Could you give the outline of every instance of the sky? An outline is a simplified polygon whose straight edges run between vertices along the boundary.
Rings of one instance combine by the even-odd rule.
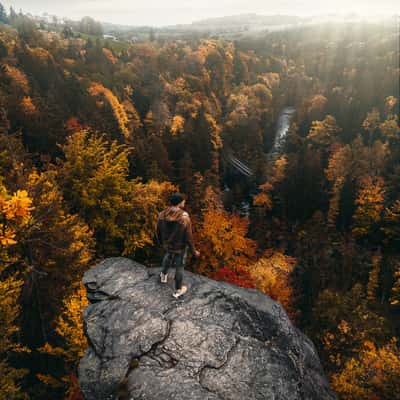
[[[76,20],[88,15],[100,21],[128,25],[140,25],[163,26],[194,22],[205,18],[218,17],[248,13],[256,13],[262,15],[273,15],[277,14],[307,16],[333,13],[338,14],[356,13],[360,15],[387,15],[400,14],[400,0],[249,0],[112,0],[70,0],[66,1],[54,0],[1,0],[5,7],[13,6],[16,11],[22,10],[36,15],[40,15],[45,12],[62,17],[68,17]]]

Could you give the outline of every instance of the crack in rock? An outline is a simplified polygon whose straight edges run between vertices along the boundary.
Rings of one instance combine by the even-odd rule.
[[[210,369],[219,370],[221,369],[229,362],[234,351],[237,347],[240,340],[240,338],[236,338],[236,339],[234,343],[228,351],[227,351],[225,360],[219,365],[215,366],[207,364],[203,366],[200,370],[198,375],[199,383],[204,389],[217,395],[220,399],[224,400],[217,391],[214,391],[209,388],[203,381],[203,375],[206,369]]]

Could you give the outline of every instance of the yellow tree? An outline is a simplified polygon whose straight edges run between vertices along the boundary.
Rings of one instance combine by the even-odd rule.
[[[64,386],[67,394],[70,398],[76,399],[79,394],[79,386],[76,385],[77,366],[87,346],[87,340],[83,330],[82,314],[85,308],[88,304],[85,287],[81,283],[75,287],[70,296],[66,297],[63,302],[63,308],[61,314],[55,319],[55,330],[61,340],[59,347],[47,343],[39,349],[42,352],[54,356],[63,358],[64,375],[60,377],[47,374],[37,374],[38,378],[47,385],[58,387]]]
[[[400,261],[396,255],[400,242],[400,200],[396,200],[390,207],[385,208],[383,220],[383,225],[381,228],[384,234],[384,242],[388,249],[390,249],[394,255],[393,264],[393,283],[389,300],[392,305],[398,305],[400,302]]]
[[[381,215],[383,210],[384,192],[384,181],[380,176],[376,177],[366,176],[361,179],[357,196],[355,203],[357,207],[353,217],[354,223],[352,231],[356,236],[363,237],[367,236],[381,219]]]
[[[175,136],[180,133],[183,133],[184,129],[185,120],[183,116],[179,115],[175,115],[172,120],[172,122],[170,130],[172,135]]]
[[[259,161],[260,153],[257,151],[262,149],[262,133],[268,117],[271,115],[272,109],[271,105],[272,101],[272,91],[264,84],[258,83],[251,86],[241,86],[230,95],[227,101],[227,117],[225,121],[224,136],[224,141],[230,145],[234,151],[241,155],[241,158],[248,162],[251,166],[256,167]]]
[[[330,289],[327,289],[321,293],[313,310],[312,330],[315,342],[321,348],[321,355],[325,362],[328,372],[339,372],[344,366],[347,361],[358,354],[366,340],[381,344],[386,341],[387,337],[392,334],[390,327],[384,317],[374,310],[370,308],[366,290],[362,285],[357,283],[352,289],[345,293],[341,293]]]
[[[269,212],[272,208],[273,205],[271,192],[273,191],[275,185],[283,180],[285,177],[286,168],[287,164],[287,160],[286,156],[281,156],[273,164],[271,169],[268,173],[269,177],[268,181],[258,187],[262,191],[253,197],[253,205],[258,207],[262,209],[264,213]]]
[[[20,308],[19,301],[23,280],[19,274],[8,271],[8,267],[11,263],[16,261],[16,257],[9,254],[9,249],[17,244],[17,233],[24,225],[28,224],[31,218],[32,202],[26,191],[18,191],[12,195],[8,195],[6,189],[0,179],[0,298],[0,397],[5,398],[22,399],[27,398],[25,394],[20,391],[20,380],[29,372],[25,369],[17,369],[11,366],[9,362],[9,358],[12,353],[19,352],[27,352],[28,350],[19,344],[16,337],[20,329],[17,324],[20,314]]]
[[[360,352],[346,362],[343,369],[338,373],[332,375],[331,380],[333,389],[338,393],[341,399],[346,400],[400,400],[400,394],[398,390],[400,386],[400,349],[394,339],[388,344],[382,347],[377,347],[372,341],[365,341]]]
[[[337,127],[336,119],[331,115],[327,115],[324,120],[317,120],[312,122],[311,128],[308,134],[307,139],[313,143],[320,146],[325,146],[333,143],[336,139],[337,135],[341,132],[341,128]]]
[[[0,278],[0,398],[24,399],[27,398],[21,391],[20,384],[21,380],[28,372],[26,369],[16,368],[10,365],[9,358],[14,352],[28,351],[17,342],[16,336],[20,329],[17,324],[20,312],[20,308],[18,301],[21,291],[21,287],[24,281],[14,276],[6,278]],[[0,269],[2,269],[3,265],[0,265]]]
[[[136,251],[152,245],[158,212],[166,205],[167,197],[175,188],[168,182],[151,181],[145,184],[138,179],[129,180],[129,166],[128,157],[130,149],[123,145],[119,145],[114,141],[110,143],[103,136],[82,131],[70,136],[62,149],[65,155],[65,160],[59,160],[58,177],[60,184],[64,191],[64,195],[72,210],[76,211],[84,218],[95,233],[98,251],[102,254],[132,254]]]
[[[54,171],[39,173],[32,171],[24,184],[28,191],[18,191],[6,201],[1,201],[7,225],[3,231],[2,242],[7,244],[7,262],[10,266],[9,270],[17,270],[20,275],[12,275],[5,282],[6,286],[1,288],[1,292],[9,286],[8,294],[3,296],[12,307],[12,312],[17,315],[22,329],[24,341],[32,350],[53,335],[51,321],[60,310],[64,297],[69,295],[72,289],[72,284],[80,280],[92,257],[91,247],[93,243],[92,234],[87,226],[75,215],[68,214],[63,208],[63,199],[54,179]],[[19,304],[19,294],[23,284],[24,298],[23,308]],[[31,367],[31,377],[40,370],[40,365]],[[49,387],[41,389],[48,391]],[[50,382],[44,382],[47,386]],[[24,361],[28,358],[23,356]],[[10,295],[11,299],[6,298]]]
[[[17,243],[15,239],[16,233],[16,229],[28,224],[31,214],[31,205],[32,201],[26,190],[19,190],[7,199],[7,191],[4,186],[0,186],[0,212],[3,220],[0,223],[0,245],[5,246],[12,245]]]
[[[0,185],[0,256],[2,267],[0,272],[1,286],[1,297],[9,307],[0,313],[9,323],[15,315],[21,328],[23,341],[32,349],[53,336],[51,322],[60,311],[64,297],[69,295],[73,289],[73,285],[81,279],[83,273],[88,267],[92,258],[93,237],[89,228],[78,216],[67,212],[62,194],[58,187],[54,168],[40,173],[30,167],[29,162],[25,162],[23,151],[16,138],[5,138],[0,134],[0,150],[2,157],[0,164],[0,172],[6,175],[6,181],[10,186],[24,188],[16,191],[13,195],[8,195],[4,185]],[[41,362],[31,366],[31,377],[38,372]],[[24,306],[19,305],[19,294],[23,284]],[[10,328],[9,339],[13,339],[14,334]],[[12,274],[8,271],[18,271],[18,275]],[[1,337],[8,338],[1,330]],[[6,320],[1,328],[7,328]],[[22,355],[21,359],[26,360],[27,356]],[[4,271],[4,265],[10,267]],[[19,327],[14,324],[15,330]]]
[[[259,186],[260,192],[253,197],[253,212],[252,225],[253,231],[258,239],[262,243],[268,236],[268,232],[266,232],[266,228],[265,219],[267,215],[273,208],[273,194],[277,184],[278,184],[284,180],[286,176],[287,166],[287,157],[284,155],[275,160],[273,164],[268,166],[266,175],[270,178],[265,183]]]
[[[400,129],[397,115],[390,115],[388,118],[381,123],[379,125],[380,132],[381,132],[385,139],[397,140],[398,142],[399,138]]]
[[[273,299],[281,303],[293,320],[296,315],[296,311],[294,307],[294,298],[291,275],[295,266],[295,259],[280,252],[269,248],[255,264],[251,265],[247,268],[256,288],[261,291],[267,294]]]
[[[329,201],[328,220],[329,227],[335,227],[338,214],[339,214],[339,207],[341,191],[344,185],[346,178],[351,171],[352,159],[352,152],[349,144],[344,146],[340,147],[331,155],[328,162],[328,166],[325,171],[325,174],[328,180],[332,183],[331,196]]]
[[[22,251],[28,270],[32,276],[26,285],[32,285],[32,290],[38,290],[37,296],[43,319],[48,323],[60,309],[63,297],[71,290],[70,286],[81,278],[83,273],[88,267],[92,259],[94,242],[93,233],[88,226],[78,215],[68,213],[64,208],[64,201],[62,193],[57,184],[55,171],[49,171],[40,173],[33,171],[28,176],[26,185],[33,201],[35,208],[32,214],[32,219],[21,234],[20,242],[28,250]],[[42,278],[37,280],[37,272]]]

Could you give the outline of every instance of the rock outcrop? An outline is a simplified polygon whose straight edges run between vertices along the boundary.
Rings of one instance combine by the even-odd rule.
[[[293,400],[336,399],[327,382],[314,346],[310,340],[291,324],[285,312],[280,305],[258,291],[246,289],[185,272],[185,281],[190,290],[179,301],[172,297],[173,279],[166,284],[159,283],[158,269],[149,269],[127,258],[109,258],[87,271],[83,279],[91,304],[84,310],[84,325],[89,345],[79,365],[79,381],[86,400],[126,399],[171,400]]]

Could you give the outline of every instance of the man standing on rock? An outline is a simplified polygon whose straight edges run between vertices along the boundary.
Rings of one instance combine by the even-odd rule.
[[[167,283],[168,279],[168,268],[175,266],[176,270],[175,275],[175,293],[172,295],[177,298],[183,295],[187,291],[187,287],[182,285],[184,267],[188,248],[197,257],[201,254],[195,247],[193,242],[191,221],[188,213],[184,211],[185,199],[181,193],[174,193],[170,198],[170,206],[159,214],[157,228],[157,236],[159,241],[163,246],[166,252],[162,262],[162,269],[160,276],[162,283]]]

